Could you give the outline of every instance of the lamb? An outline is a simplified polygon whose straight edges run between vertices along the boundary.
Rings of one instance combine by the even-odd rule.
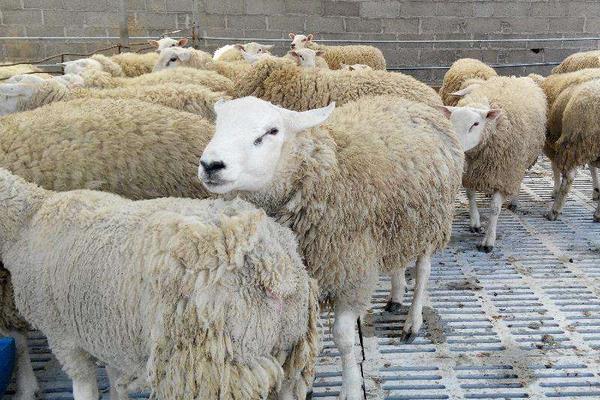
[[[114,77],[121,77],[125,76],[120,65],[118,64],[110,58],[101,54],[96,54],[88,58],[87,58],[64,62],[64,74],[72,74],[81,75],[84,71],[89,70],[103,71],[108,73]]]
[[[598,104],[600,100],[600,80],[592,80],[570,88],[561,93],[555,103],[555,107],[564,110],[560,112],[553,109],[553,117],[557,119],[549,122],[549,131],[550,139],[547,143],[554,171],[558,172],[563,177],[557,190],[555,189],[555,199],[551,209],[545,216],[550,220],[557,220],[566,201],[567,196],[576,175],[577,167],[588,163],[592,169],[592,177],[594,178],[596,167],[600,166],[600,131],[598,127],[597,116],[600,109]],[[595,222],[600,222],[600,200],[593,217]],[[554,143],[550,141],[556,139]]]
[[[344,64],[342,62],[340,69],[340,70],[351,71],[356,71],[373,70],[370,66],[363,64],[354,64],[350,65]]]
[[[102,98],[125,99],[136,99],[151,103],[158,104],[178,110],[190,112],[210,120],[214,120],[214,112],[213,107],[215,102],[221,99],[230,99],[231,97],[221,92],[214,92],[200,85],[164,84],[152,86],[133,86],[111,89],[75,88],[70,90],[58,83],[50,81],[38,88],[33,95],[26,100],[22,100],[17,104],[16,111],[31,110],[56,101],[65,101],[80,98]]]
[[[167,69],[133,78],[114,78],[105,73],[96,71],[88,71],[83,74],[84,81],[86,87],[107,88],[111,88],[137,86],[150,86],[162,84],[194,84],[204,86],[215,92],[225,92],[231,95],[234,91],[234,85],[232,81],[216,72],[184,67],[179,67],[176,69]]]
[[[456,106],[461,97],[452,95],[464,87],[462,86],[467,80],[474,79],[486,80],[497,75],[495,70],[482,62],[478,60],[469,58],[463,58],[454,62],[444,76],[442,85],[439,91],[439,94],[444,104],[448,106]]]
[[[243,201],[199,200],[169,198],[135,202],[112,194],[85,190],[61,193],[44,190],[0,168],[0,249],[3,262],[11,275],[17,307],[27,320],[47,336],[51,349],[73,382],[74,400],[94,400],[99,398],[95,360],[106,363],[117,399],[128,399],[126,383],[133,378],[150,383],[152,399],[264,399],[271,393],[304,400],[312,377],[317,353],[317,293],[304,268],[292,233]]]
[[[460,100],[457,107],[445,106],[445,110],[462,142],[465,153],[465,169],[462,182],[467,192],[470,208],[470,231],[481,232],[480,218],[476,202],[476,191],[491,194],[491,213],[484,239],[478,249],[488,253],[492,251],[496,240],[497,223],[503,201],[517,195],[522,181],[528,168],[535,163],[542,149],[545,137],[546,109],[546,101],[543,91],[529,78],[501,77],[492,77],[487,80],[469,87],[467,93]]]
[[[290,57],[295,61],[298,66],[305,68],[317,68],[330,69],[327,63],[323,57],[323,51],[315,51],[311,49],[305,48],[290,51],[285,57]]]
[[[205,198],[209,195],[197,178],[199,156],[213,134],[213,126],[198,116],[135,100],[87,99],[54,103],[40,109],[2,117],[0,125],[0,168],[5,168],[18,175],[49,190],[62,191],[81,189],[101,190],[118,194],[134,200],[167,197]],[[18,316],[10,296],[3,295],[0,313],[0,332],[18,332],[13,334],[22,345],[19,355],[17,382],[26,382],[19,387],[26,391],[16,398],[31,399],[37,385],[28,357],[24,333],[19,334],[27,324]],[[5,282],[0,292],[11,293],[10,282]]]
[[[183,66],[200,69],[206,69],[207,64],[212,61],[211,55],[205,52],[191,48],[186,48],[172,47],[162,50],[153,70],[154,71],[159,71],[168,68],[173,68]]]
[[[571,72],[589,68],[600,68],[600,50],[596,50],[594,51],[580,52],[572,54],[563,60],[560,65],[556,66],[552,71],[552,74],[559,74]]]
[[[185,47],[188,43],[188,38],[182,38],[178,40],[168,37],[163,37],[158,40],[149,40],[148,42],[151,46],[156,48],[156,53],[160,53],[164,49],[172,47]]]
[[[274,103],[286,108],[298,111],[304,111],[314,108],[326,106],[330,102],[334,101],[340,105],[367,95],[395,95],[432,106],[442,105],[441,100],[435,90],[421,82],[407,75],[382,71],[364,71],[359,74],[347,71],[332,71],[320,69],[301,69],[288,59],[267,58],[257,62],[249,72],[239,78],[236,84],[234,97],[254,96]]]
[[[123,72],[126,77],[134,77],[153,72],[154,66],[158,60],[159,56],[158,54],[154,52],[142,54],[129,52],[113,55],[110,59],[120,66]]]
[[[386,62],[382,52],[377,47],[361,45],[339,46],[327,46],[319,44],[313,41],[313,34],[306,35],[290,33],[289,36],[292,41],[290,49],[295,50],[306,47],[316,51],[320,50],[324,52],[323,58],[325,59],[330,69],[335,70],[340,69],[342,64],[365,64],[376,70],[386,70]]]
[[[422,304],[430,269],[430,258],[433,252],[445,246],[450,236],[455,197],[459,189],[463,163],[463,151],[449,123],[437,110],[422,104],[391,96],[364,97],[333,112],[334,105],[303,112],[290,111],[254,97],[249,97],[216,103],[216,132],[201,157],[199,175],[209,191],[229,197],[239,196],[264,209],[279,222],[293,229],[296,235],[309,272],[319,283],[321,301],[332,304],[335,314],[333,335],[343,363],[343,384],[340,398],[354,400],[362,397],[360,372],[354,356],[354,330],[357,319],[368,307],[380,271],[391,274],[393,287],[388,309],[398,310],[405,288],[404,269],[410,260],[417,259],[417,275],[414,299],[403,329],[405,341],[413,340],[422,324]]]
[[[213,55],[213,60],[217,61],[223,61],[227,62],[236,61],[241,61],[244,59],[242,53],[244,52],[250,54],[256,55],[261,54],[269,54],[271,49],[275,46],[271,45],[266,45],[254,42],[250,42],[245,44],[227,45],[220,48],[215,51]]]

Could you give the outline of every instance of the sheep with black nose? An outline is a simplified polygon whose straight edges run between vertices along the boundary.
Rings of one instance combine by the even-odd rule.
[[[459,189],[463,165],[463,151],[449,123],[440,112],[423,104],[392,96],[366,97],[334,110],[334,105],[302,112],[288,110],[254,97],[248,97],[216,103],[216,131],[201,157],[200,177],[210,191],[230,197],[239,196],[261,207],[279,222],[289,227],[296,233],[309,273],[319,281],[321,301],[333,304],[335,315],[333,335],[342,360],[343,380],[341,399],[352,400],[362,398],[360,369],[353,354],[356,320],[369,305],[380,271],[392,275],[392,289],[388,310],[396,310],[403,299],[405,288],[404,269],[410,261],[417,259],[417,275],[413,301],[403,329],[405,340],[413,340],[422,324],[422,308],[433,253],[446,245],[450,236],[455,197]]]

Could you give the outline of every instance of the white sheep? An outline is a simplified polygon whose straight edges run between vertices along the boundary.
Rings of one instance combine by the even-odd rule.
[[[86,71],[91,70],[107,72],[114,77],[121,77],[125,76],[121,67],[110,58],[101,54],[95,54],[89,58],[85,58],[72,61],[63,62],[64,68],[64,74],[72,74],[81,75]]]
[[[537,159],[542,149],[545,136],[546,110],[546,99],[542,90],[529,78],[499,77],[492,77],[453,94],[462,98],[458,101],[458,107],[448,107],[441,108],[451,120],[454,127],[461,140],[465,153],[465,169],[463,177],[463,185],[466,189],[470,208],[470,231],[481,232],[480,218],[476,202],[476,191],[491,194],[491,212],[484,239],[478,249],[485,252],[491,252],[495,244],[498,217],[505,199],[518,195],[521,183],[527,170]]]
[[[200,69],[206,69],[207,64],[212,61],[212,56],[204,51],[188,48],[173,47],[162,50],[153,70],[154,71],[159,71],[168,68],[173,68],[183,66]]]
[[[288,52],[287,57],[291,57],[297,64],[299,66],[305,68],[319,68],[330,69],[327,63],[323,57],[324,52],[320,50],[316,51],[308,48],[300,48],[302,49],[292,50]]]
[[[7,83],[5,84],[0,84],[0,116],[10,114],[15,112],[19,103],[31,97],[35,92],[37,86],[34,84]]]
[[[463,152],[449,122],[437,110],[422,104],[391,96],[364,97],[333,111],[335,105],[303,112],[291,111],[253,97],[215,103],[217,118],[215,135],[202,154],[199,176],[210,191],[232,197],[239,196],[263,208],[279,222],[291,228],[297,236],[309,273],[318,280],[322,301],[332,303],[335,313],[333,336],[343,364],[343,384],[340,399],[362,399],[360,371],[354,355],[354,330],[357,319],[368,307],[381,270],[392,275],[392,294],[387,308],[397,310],[405,291],[404,267],[412,260],[417,259],[417,275],[413,301],[403,329],[403,337],[409,341],[415,338],[422,324],[422,306],[430,270],[432,253],[445,246],[450,236],[455,197],[459,189],[463,163]]]
[[[306,35],[291,33],[288,35],[292,41],[290,47],[293,50],[307,47],[316,51],[320,50],[324,52],[323,57],[331,69],[335,70],[340,69],[342,64],[366,64],[376,70],[386,70],[386,62],[382,52],[378,48],[371,46],[359,45],[337,46],[327,46],[319,44],[313,41],[313,34]]]
[[[149,383],[153,399],[264,399],[271,393],[287,394],[298,400],[305,400],[317,355],[317,291],[304,268],[292,233],[243,201],[199,200],[169,198],[135,202],[112,194],[85,190],[61,193],[44,190],[0,168],[0,253],[5,267],[11,274],[16,305],[24,317],[47,336],[50,348],[72,380],[74,400],[97,400],[99,396],[96,374],[96,359],[106,365],[116,399],[128,399],[126,383],[133,378]]]
[[[149,40],[148,42],[152,47],[156,48],[155,52],[159,53],[163,50],[167,48],[174,47],[185,47],[188,43],[188,38],[175,39],[168,37],[163,37],[158,40]]]
[[[212,56],[215,61],[238,61],[243,60],[242,53],[246,53],[254,55],[269,54],[271,49],[273,48],[273,45],[266,45],[254,42],[243,44],[227,45],[217,49]]]

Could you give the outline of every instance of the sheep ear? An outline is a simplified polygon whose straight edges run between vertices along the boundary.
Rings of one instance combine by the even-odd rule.
[[[496,119],[501,115],[502,111],[499,109],[492,109],[488,111],[487,110],[486,118],[487,120],[492,121]]]
[[[356,69],[352,66],[350,66],[348,67],[349,71],[353,71]]]
[[[302,112],[291,111],[283,109],[285,113],[284,117],[288,126],[293,133],[297,133],[318,125],[324,122],[328,119],[335,108],[335,102],[331,102],[328,106]]]
[[[295,33],[291,33],[290,31],[289,36],[289,38],[293,40],[296,35]]]
[[[34,88],[30,85],[18,84],[2,84],[0,87],[0,93],[7,97],[28,96],[32,96],[34,92]]]
[[[313,34],[309,34],[308,36],[307,34],[307,41],[312,41],[313,39]]]
[[[445,106],[435,106],[435,108],[442,112],[444,116],[448,119],[450,119],[452,112],[453,107]]]
[[[234,47],[235,48],[238,50],[243,51],[245,51],[245,49],[244,45],[240,44],[235,44]]]
[[[178,57],[182,62],[187,62],[191,57],[191,51],[187,50],[179,52]]]
[[[149,40],[148,43],[152,46],[158,48],[159,46],[159,45],[158,41],[154,40]]]
[[[178,42],[178,46],[181,46],[182,47],[188,44],[188,38],[181,38]]]

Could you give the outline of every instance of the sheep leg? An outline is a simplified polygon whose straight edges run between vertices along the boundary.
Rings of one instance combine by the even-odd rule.
[[[334,341],[341,356],[342,366],[342,388],[339,396],[339,400],[358,400],[362,399],[362,379],[360,370],[356,359],[354,350],[355,342],[355,328],[358,317],[358,313],[348,308],[336,307],[333,334]]]
[[[384,310],[391,313],[398,313],[401,308],[406,286],[405,270],[403,268],[402,270],[394,271],[390,274],[391,280],[391,289],[390,296]]]
[[[567,197],[571,187],[576,175],[576,169],[573,169],[562,175],[562,181],[556,198],[555,199],[551,209],[546,213],[546,218],[551,221],[557,220],[566,202]]]
[[[26,335],[23,333],[15,331],[11,331],[7,334],[15,339],[16,347],[16,369],[15,373],[17,390],[15,396],[15,400],[34,400],[39,389],[38,383],[33,370],[29,355]]]
[[[108,377],[110,385],[110,400],[128,400],[127,387],[121,381],[122,373],[116,369],[108,366],[106,366],[106,370]]]
[[[402,341],[409,343],[413,342],[417,336],[423,322],[422,310],[431,269],[431,250],[429,250],[425,253],[417,258],[416,267],[416,276],[412,302],[403,328]]]
[[[48,337],[49,344],[53,352],[62,365],[65,371],[73,381],[73,400],[99,400],[99,393],[96,376],[96,366],[89,354],[77,348],[67,348],[59,346],[54,346],[52,338]]]
[[[553,161],[551,161],[552,170],[553,174],[553,179],[554,183],[552,195],[551,197],[556,200],[561,184],[561,174],[560,169],[559,169],[557,164]]]
[[[589,169],[591,174],[592,179],[593,189],[592,199],[595,200],[600,200],[600,183],[598,178],[597,169],[595,166],[589,165]]]
[[[473,190],[468,190],[468,188],[466,192],[469,202],[469,207],[470,227],[470,231],[475,233],[480,233],[482,232],[480,220],[480,215],[477,207],[476,198],[476,192]]]
[[[498,192],[494,192],[490,204],[490,214],[487,228],[485,237],[480,246],[478,246],[478,250],[488,253],[492,251],[495,244],[498,218],[500,214],[502,205],[504,200],[504,196]]]

